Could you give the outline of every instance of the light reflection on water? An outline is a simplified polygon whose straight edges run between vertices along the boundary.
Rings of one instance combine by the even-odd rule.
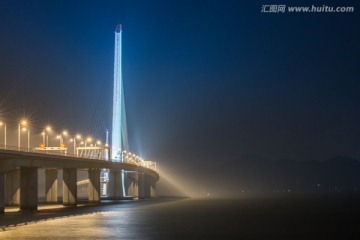
[[[166,240],[183,239],[280,239],[330,239],[334,236],[339,236],[339,239],[360,239],[358,231],[358,218],[360,210],[359,201],[360,197],[338,196],[333,197],[327,196],[283,196],[279,197],[247,197],[236,199],[216,199],[208,198],[204,199],[168,200],[160,199],[108,205],[80,210],[71,210],[68,214],[82,214],[82,215],[59,218],[54,220],[44,221],[24,226],[14,227],[4,232],[0,232],[0,239],[133,239],[162,239]],[[62,211],[55,214],[59,216]],[[350,237],[354,235],[358,236],[356,238]]]
[[[142,239],[141,232],[136,231],[137,224],[135,219],[139,217],[134,215],[137,211],[121,209],[123,211],[117,211],[103,212],[95,214],[88,214],[84,215],[67,217],[46,221],[41,221],[37,223],[11,228],[4,232],[0,232],[0,239],[58,239],[62,238],[85,239],[119,239],[128,238]]]
[[[38,223],[14,228],[10,228],[8,231],[0,233],[1,238],[8,239],[57,239],[66,237],[82,239],[101,239],[104,237],[111,237],[112,234],[115,238],[114,231],[107,231],[107,223],[109,223],[109,220],[104,220],[109,217],[110,213],[106,212],[104,213],[94,214],[69,217],[47,221],[38,222]]]
[[[33,223],[31,222],[27,225],[7,228],[6,231],[0,232],[0,239],[148,239],[153,230],[151,216],[148,212],[149,209],[153,209],[158,205],[166,206],[172,202],[152,200],[151,202],[147,201],[130,204],[122,204],[100,207],[104,210],[97,213],[91,213],[64,217]]]

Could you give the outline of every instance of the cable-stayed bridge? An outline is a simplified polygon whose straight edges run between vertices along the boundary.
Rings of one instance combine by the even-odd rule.
[[[30,143],[31,137],[31,124],[26,120],[22,119],[17,122],[17,146],[8,145],[7,123],[0,121],[0,128],[3,132],[4,136],[3,142],[0,146],[0,212],[4,212],[6,204],[19,206],[21,210],[34,210],[38,209],[39,176],[39,170],[45,170],[44,179],[39,181],[45,182],[46,203],[56,203],[60,200],[64,206],[76,206],[78,201],[78,184],[82,185],[86,188],[88,201],[92,203],[99,203],[101,199],[126,199],[151,198],[155,197],[156,182],[159,180],[158,167],[155,162],[147,161],[133,153],[129,151],[127,132],[124,96],[121,67],[121,41],[122,27],[119,23],[116,28],[115,35],[114,74],[111,143],[109,145],[109,134],[107,130],[105,143],[95,140],[91,137],[81,138],[83,137],[74,133],[71,137],[67,131],[60,132],[57,136],[58,144],[51,143],[50,135],[51,126],[44,127],[41,133],[43,141],[35,147]],[[78,171],[87,171],[88,180],[78,181]],[[66,137],[72,144],[64,144]],[[60,180],[62,184],[62,192],[58,187]]]

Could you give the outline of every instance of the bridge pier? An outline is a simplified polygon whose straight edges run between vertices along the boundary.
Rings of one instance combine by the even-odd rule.
[[[6,173],[5,183],[6,187],[5,186],[6,191],[5,196],[5,200],[6,204],[17,206],[20,204],[20,169],[17,169]]]
[[[21,167],[20,170],[20,209],[23,210],[37,210],[38,206],[38,169],[35,167]]]
[[[91,169],[88,169],[89,182],[88,189],[88,200],[89,202],[99,204],[100,202],[100,169],[93,168],[89,168]]]
[[[150,177],[150,196],[151,198],[155,198],[156,196],[156,182],[154,178],[152,177]]]
[[[1,172],[0,173],[0,214],[4,213],[5,205],[5,173]]]
[[[58,192],[57,194],[58,188],[58,179],[57,181],[58,174],[58,170],[56,169],[46,169],[45,172],[45,184],[46,202],[49,203],[57,203],[58,201]]]
[[[77,169],[75,168],[64,168],[63,171],[63,206],[76,206],[77,204]]]
[[[151,175],[143,173],[141,173],[138,175],[139,183],[139,197],[140,199],[149,198],[155,197],[155,193],[154,188],[155,184],[154,180]]]
[[[122,170],[109,170],[109,173],[108,192],[107,191],[109,198],[116,199],[120,199],[124,197],[123,190],[123,174]]]
[[[143,173],[138,173],[138,191],[139,199],[143,199],[146,198],[146,190],[145,183],[146,185],[145,181],[146,183],[145,174]]]
[[[136,198],[137,200],[139,196],[138,183],[138,172],[132,171],[128,171],[126,172],[127,182],[127,194],[128,196],[132,196],[135,201]]]

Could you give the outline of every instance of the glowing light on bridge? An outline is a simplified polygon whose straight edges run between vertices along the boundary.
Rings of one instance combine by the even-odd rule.
[[[126,118],[125,109],[124,94],[122,76],[122,28],[121,24],[116,26],[115,37],[115,43],[114,66],[114,76],[113,99],[113,112],[112,125],[111,154],[111,158],[118,161],[122,161],[122,150],[128,149],[127,136]]]
[[[73,143],[73,154],[69,154],[67,151],[67,148],[64,142],[59,142],[59,145],[51,147],[48,143],[48,137],[53,128],[49,126],[46,126],[39,135],[43,138],[41,143],[35,143],[38,147],[30,148],[30,126],[29,121],[23,120],[18,122],[18,131],[20,137],[23,131],[27,133],[27,148],[21,148],[20,144],[16,147],[10,146],[8,145],[0,146],[1,149],[6,149],[13,150],[15,149],[19,151],[63,155],[75,157],[87,158],[103,160],[108,161],[119,161],[116,159],[109,159],[104,153],[100,154],[101,150],[107,152],[110,147],[102,142],[100,139],[96,139],[92,136],[89,136],[84,139],[82,138],[81,134],[70,135],[69,130],[61,131],[61,133],[54,136],[56,140],[62,140],[62,136],[67,136],[69,142]],[[133,164],[139,166],[145,167],[157,171],[158,167],[155,162],[145,160],[141,157],[132,152],[124,150],[120,152],[122,161],[125,163]],[[85,154],[77,154],[75,150],[80,149],[84,150]],[[6,124],[2,121],[0,121],[0,127],[6,127]],[[4,135],[4,141],[6,142],[5,138],[7,137],[6,132]],[[81,147],[76,146],[77,143],[81,145]]]
[[[26,119],[22,119],[19,121],[18,128],[18,150],[20,150],[21,146],[21,131],[23,126],[27,126],[28,122],[28,120]],[[30,133],[28,131],[28,149],[29,147],[29,137]]]

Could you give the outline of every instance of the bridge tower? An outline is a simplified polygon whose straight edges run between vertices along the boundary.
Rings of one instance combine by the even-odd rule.
[[[111,159],[114,161],[122,161],[122,150],[128,149],[127,136],[125,108],[124,95],[122,76],[122,28],[121,24],[117,24],[115,32],[115,43],[114,66],[114,77],[113,100],[113,116],[112,120],[111,153]]]
[[[127,133],[127,129],[125,109],[124,92],[123,88],[122,73],[122,24],[117,24],[115,32],[114,66],[113,102],[112,126],[111,139],[111,149],[110,160],[112,161],[123,162],[123,157],[122,150],[128,150]],[[125,195],[123,177],[124,179],[124,171],[113,171],[104,170],[102,173],[104,181],[101,185],[103,194],[109,196],[113,198],[124,197]]]

